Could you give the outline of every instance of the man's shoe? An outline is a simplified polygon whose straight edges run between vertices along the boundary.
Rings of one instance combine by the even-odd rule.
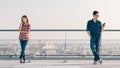
[[[102,64],[102,60],[101,58],[98,62],[98,63]]]
[[[93,64],[96,65],[97,63],[97,61],[94,61]]]

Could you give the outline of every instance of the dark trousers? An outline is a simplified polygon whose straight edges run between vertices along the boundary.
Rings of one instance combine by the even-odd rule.
[[[94,56],[94,61],[96,61],[100,60],[99,54],[100,52],[101,40],[100,36],[99,38],[95,37],[91,37],[90,41],[90,45],[92,52]]]
[[[29,40],[20,40],[21,50],[20,59],[26,60],[25,59],[25,51],[28,41]]]

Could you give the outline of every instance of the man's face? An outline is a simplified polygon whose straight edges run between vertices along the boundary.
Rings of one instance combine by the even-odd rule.
[[[97,15],[93,15],[94,19],[98,19],[99,15],[99,13],[95,14]]]

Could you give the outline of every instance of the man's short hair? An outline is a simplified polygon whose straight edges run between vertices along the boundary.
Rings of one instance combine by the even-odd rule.
[[[95,15],[100,12],[96,11],[93,11],[93,15]]]

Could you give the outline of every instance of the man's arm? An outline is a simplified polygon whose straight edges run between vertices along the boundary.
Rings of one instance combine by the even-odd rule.
[[[88,37],[91,37],[90,30],[90,25],[88,20],[87,26],[87,30],[86,30],[88,35],[90,36]]]
[[[101,34],[104,30],[105,26],[106,23],[104,23],[101,28]]]

